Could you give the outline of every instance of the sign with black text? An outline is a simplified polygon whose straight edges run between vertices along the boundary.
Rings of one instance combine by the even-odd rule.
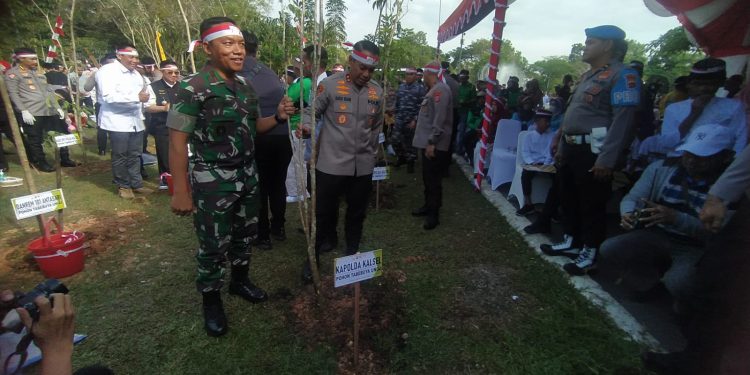
[[[334,264],[334,286],[338,287],[351,284],[376,277],[382,276],[383,271],[382,264],[382,249],[372,251],[339,258],[336,258]]]

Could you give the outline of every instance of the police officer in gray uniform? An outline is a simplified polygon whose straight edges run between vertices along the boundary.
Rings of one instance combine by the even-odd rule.
[[[439,80],[438,75],[441,69],[438,62],[433,62],[424,67],[424,80],[429,89],[422,102],[417,121],[417,125],[413,142],[413,146],[421,150],[423,165],[422,169],[425,200],[424,206],[414,210],[411,215],[418,216],[425,216],[424,229],[429,230],[434,229],[439,223],[439,210],[442,204],[442,178],[448,166],[453,128],[454,100],[450,87],[445,83]]]
[[[6,76],[8,91],[18,122],[21,126],[24,134],[24,143],[30,163],[37,169],[44,172],[51,172],[56,169],[47,162],[44,152],[43,145],[44,135],[49,131],[55,131],[61,133],[68,133],[66,124],[63,120],[66,113],[61,109],[54,92],[49,86],[44,73],[38,70],[38,57],[32,48],[18,48],[14,52],[17,65],[7,71]],[[74,167],[78,164],[69,159],[69,150],[65,147],[60,149],[61,167]]]
[[[625,149],[632,141],[635,117],[640,100],[641,81],[637,72],[624,66],[622,61],[627,51],[624,31],[615,26],[605,25],[584,30],[587,37],[582,59],[592,67],[580,79],[575,88],[562,124],[562,137],[556,158],[561,179],[562,204],[566,219],[562,243],[541,245],[541,250],[549,255],[564,255],[575,259],[563,267],[571,275],[583,275],[596,267],[597,250],[606,237],[606,203],[610,195],[612,174],[622,161]]]
[[[379,59],[379,49],[374,43],[364,40],[355,44],[349,58],[349,70],[328,77],[319,84],[315,104],[316,116],[321,118],[316,169],[317,210],[316,215],[317,225],[316,254],[320,252],[320,248],[324,241],[335,238],[340,198],[345,197],[347,206],[345,222],[346,254],[350,255],[358,252],[372,184],[372,175],[379,145],[378,140],[383,125],[382,106],[384,101],[382,87],[370,80]],[[306,261],[303,276],[305,282],[313,281],[309,265]],[[309,132],[310,115],[303,120],[303,131]]]

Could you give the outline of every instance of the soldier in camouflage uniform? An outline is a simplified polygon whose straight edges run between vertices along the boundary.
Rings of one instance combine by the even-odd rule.
[[[416,149],[412,145],[417,116],[419,112],[421,102],[426,92],[425,86],[417,81],[417,71],[414,67],[410,67],[405,70],[404,82],[399,86],[396,98],[396,121],[395,126],[391,135],[391,142],[396,152],[399,164],[406,163],[408,173],[414,173],[414,163],[417,157]]]
[[[254,303],[265,301],[268,295],[252,283],[248,277],[251,243],[256,236],[259,204],[257,171],[254,156],[254,138],[257,132],[266,132],[278,124],[285,124],[288,114],[294,112],[294,106],[284,97],[274,116],[259,119],[258,100],[253,88],[235,73],[242,69],[245,56],[244,40],[241,33],[232,20],[224,17],[205,19],[200,27],[203,49],[212,61],[200,71],[180,82],[176,100],[168,116],[167,125],[170,130],[170,168],[173,175],[174,193],[171,204],[173,212],[179,215],[193,214],[194,224],[199,242],[199,248],[196,257],[198,265],[197,289],[202,293],[205,328],[209,336],[220,336],[228,330],[220,295],[227,257],[231,264],[231,279],[229,292]],[[187,147],[188,143],[193,151],[188,168]]]

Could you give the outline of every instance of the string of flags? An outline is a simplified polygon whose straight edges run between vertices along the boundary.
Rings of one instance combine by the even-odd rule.
[[[63,21],[61,16],[57,16],[56,19],[55,26],[53,30],[51,38],[52,42],[48,49],[47,55],[45,59],[45,63],[52,63],[54,59],[58,56],[57,52],[57,48],[61,48],[60,41],[60,37],[64,36],[63,25]]]

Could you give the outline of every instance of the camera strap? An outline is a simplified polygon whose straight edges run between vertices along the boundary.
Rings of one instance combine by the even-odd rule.
[[[7,357],[4,364],[4,373],[12,375],[20,374],[24,364],[28,356],[28,348],[33,340],[33,336],[31,332],[29,332],[19,341],[14,352]],[[12,359],[17,356],[19,360],[14,372],[9,372],[9,368]]]

